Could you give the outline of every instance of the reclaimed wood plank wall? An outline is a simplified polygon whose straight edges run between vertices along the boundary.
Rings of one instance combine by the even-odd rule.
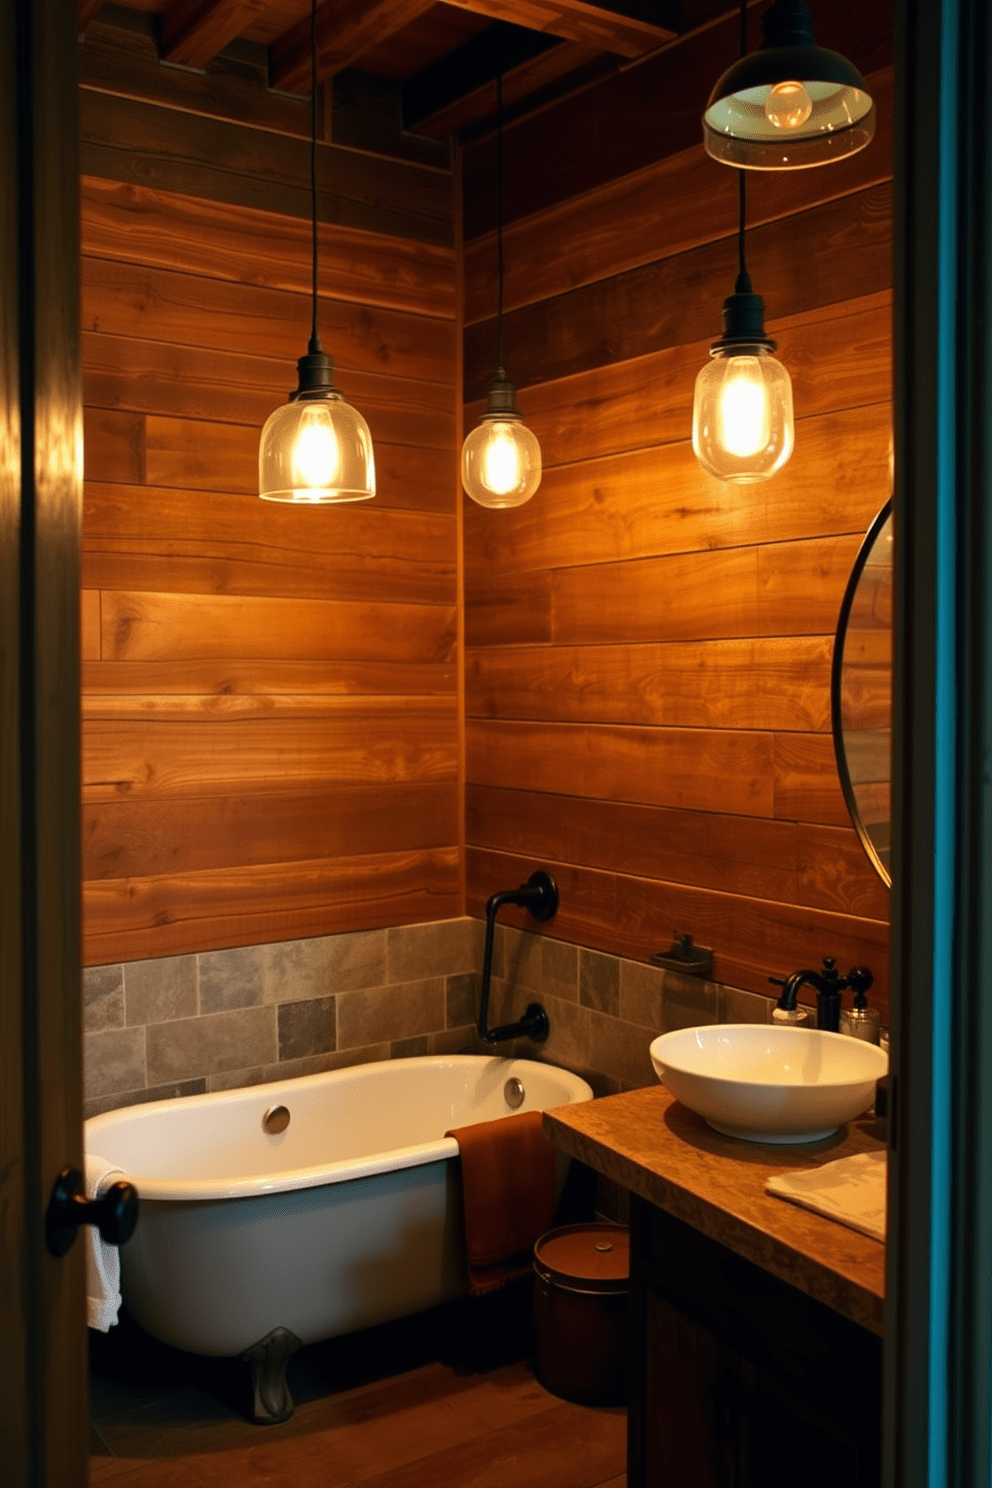
[[[878,137],[861,155],[823,169],[749,177],[748,267],[795,387],[796,447],[791,463],[771,482],[742,489],[711,480],[696,463],[690,446],[692,391],[736,276],[737,175],[702,152],[699,119],[712,83],[737,54],[736,24],[722,23],[505,130],[506,365],[527,422],[540,438],[546,470],[538,494],[520,510],[494,513],[465,502],[467,896],[470,913],[541,863],[559,877],[562,909],[545,932],[626,956],[645,957],[685,931],[714,951],[717,980],[771,995],[768,979],[835,955],[842,969],[861,961],[874,969],[882,1004],[887,996],[888,893],[874,875],[848,820],[832,752],[829,687],[833,633],[847,577],[864,533],[888,494],[891,364],[891,8],[845,0],[818,10],[817,40],[847,53],[869,78],[879,100]],[[495,363],[494,147],[491,137],[463,151],[465,423],[472,427]]]
[[[203,75],[159,66],[147,17],[118,11],[91,24],[81,44],[82,274],[86,489],[83,540],[83,821],[85,962],[92,964],[441,918],[460,913],[455,274],[452,175],[441,146],[410,142],[406,161],[321,143],[321,336],[337,362],[341,389],[367,416],[375,443],[379,492],[374,504],[300,511],[257,501],[259,427],[290,390],[309,332],[309,103],[266,91],[262,54],[234,46]]]

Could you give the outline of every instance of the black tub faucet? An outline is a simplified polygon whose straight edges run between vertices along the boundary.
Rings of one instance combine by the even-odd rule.
[[[537,1042],[545,1042],[549,1032],[549,1020],[545,1008],[537,1002],[529,1004],[522,1020],[490,1030],[488,1023],[491,973],[496,914],[503,905],[512,904],[526,908],[536,920],[545,921],[553,917],[558,907],[558,890],[554,879],[545,870],[536,870],[524,884],[513,890],[503,891],[492,895],[486,904],[486,932],[481,981],[478,1035],[483,1042],[492,1044],[526,1036]]]
[[[823,957],[822,971],[800,970],[785,979],[770,977],[768,981],[783,988],[776,1005],[780,1009],[791,1011],[795,1010],[797,993],[803,984],[814,986],[817,993],[817,1027],[822,1030],[840,1032],[841,991],[849,987],[856,992],[866,992],[873,983],[873,973],[866,967],[853,967],[845,977],[841,977],[836,969],[835,957]]]

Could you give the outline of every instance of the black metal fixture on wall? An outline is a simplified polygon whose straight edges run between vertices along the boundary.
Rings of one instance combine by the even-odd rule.
[[[507,508],[522,505],[532,497],[540,484],[542,469],[540,445],[535,435],[524,423],[516,402],[514,388],[507,378],[504,363],[503,307],[504,287],[503,256],[503,117],[501,68],[496,77],[497,105],[496,163],[497,259],[497,369],[488,391],[486,409],[479,424],[466,437],[462,450],[462,480],[465,491],[478,504],[491,508]]]
[[[875,134],[876,110],[866,82],[856,68],[839,53],[815,45],[812,11],[802,0],[776,0],[761,18],[761,45],[748,57],[742,44],[740,60],[721,77],[712,92],[703,119],[705,149],[714,158],[739,168],[771,170],[801,169],[841,159],[864,148]]]
[[[363,416],[345,401],[335,386],[333,359],[324,352],[317,330],[318,294],[318,223],[316,170],[317,116],[317,51],[316,0],[311,0],[310,29],[311,77],[311,139],[310,143],[312,324],[307,353],[298,360],[298,386],[287,403],[271,414],[263,429],[259,449],[259,495],[265,500],[304,504],[328,504],[368,500],[376,495],[372,439]]]

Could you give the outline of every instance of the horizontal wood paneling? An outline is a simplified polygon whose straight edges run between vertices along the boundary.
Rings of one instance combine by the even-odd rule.
[[[289,396],[311,327],[308,143],[288,102],[267,95],[256,70],[231,77],[221,61],[217,107],[205,107],[204,81],[152,63],[143,42],[98,22],[100,53],[83,90],[82,276],[86,486],[83,519],[83,789],[85,961],[92,964],[446,917],[461,910],[456,624],[457,576],[453,195],[450,174],[320,143],[320,328],[344,395],[366,414],[374,440],[379,492],[374,502],[303,510],[257,500],[260,425]]]
[[[829,6],[832,44],[870,71],[881,123],[871,148],[834,169],[749,177],[748,265],[794,387],[797,444],[790,463],[771,481],[735,488],[708,478],[689,444],[694,381],[720,328],[720,307],[737,274],[735,174],[706,159],[698,143],[699,109],[718,71],[717,48],[737,55],[730,21],[508,129],[506,366],[543,452],[543,482],[530,503],[502,513],[465,503],[466,767],[467,894],[470,911],[480,913],[489,894],[547,864],[563,886],[560,914],[540,932],[641,960],[685,930],[714,950],[716,979],[773,997],[769,979],[836,955],[839,965],[869,964],[884,1009],[888,975],[888,899],[851,826],[838,778],[830,729],[830,667],[838,610],[863,535],[887,496],[891,406],[891,42],[886,4]],[[494,361],[492,218],[485,196],[491,144],[483,141],[465,151],[465,424],[477,420]]]
[[[81,660],[85,663],[100,660],[101,637],[100,624],[100,595],[98,590],[84,588],[81,592],[80,601],[80,648]]]
[[[688,253],[677,254],[511,312],[505,318],[505,365],[518,388],[644,355],[659,348],[716,338],[721,329],[720,306],[734,286],[737,270],[737,246],[732,217],[723,235]],[[748,263],[755,290],[765,299],[767,321],[773,328],[777,319],[891,288],[891,185],[886,182],[757,228],[748,233]],[[486,321],[465,330],[466,398],[483,396],[496,362],[496,321]]]
[[[832,635],[702,643],[492,648],[469,654],[466,665],[466,711],[469,716],[561,722],[614,722],[709,729],[829,729]]]
[[[668,156],[650,166],[510,224],[504,235],[504,309],[512,310],[624,272],[662,257],[685,253],[734,230],[738,211],[738,185],[735,172],[710,159],[699,142],[690,151]],[[892,77],[887,70],[867,80],[876,104],[878,119],[873,147],[854,156],[838,172],[752,172],[748,179],[748,226],[750,231],[820,203],[832,193],[840,197],[887,181],[892,175]],[[466,294],[464,316],[467,325],[492,316],[497,299],[495,234],[487,234],[465,245]],[[570,243],[567,256],[559,251],[563,239]]]
[[[177,115],[176,108],[83,87],[80,91],[80,163],[84,175],[200,197],[235,207],[277,212],[311,221],[309,141],[202,115]],[[317,142],[318,213],[321,220],[339,221],[347,227],[450,247],[454,238],[450,182],[447,173]],[[185,120],[196,119],[193,131]]]
[[[460,912],[458,850],[453,848],[266,864],[139,879],[99,879],[83,884],[83,913],[91,964],[184,953],[234,945],[253,944],[452,917]]]
[[[266,209],[237,208],[181,192],[167,191],[85,175],[81,179],[81,247],[85,256],[199,275],[215,281],[306,294],[310,287],[310,224]],[[342,302],[450,319],[454,316],[453,250],[368,232],[338,224],[319,228],[319,293]]]
[[[281,862],[287,840],[292,842],[301,859],[333,858],[447,846],[457,840],[457,784],[400,782],[377,785],[346,786],[322,783],[309,790],[268,792],[260,788],[239,793],[175,799],[149,796],[83,806],[83,870],[85,879],[120,879],[191,873],[240,865],[247,858],[254,864]],[[189,817],[194,811],[199,826],[195,833],[189,832]]]
[[[510,788],[524,782],[531,789],[569,795],[770,817],[774,808],[772,735],[755,732],[484,721],[469,719],[466,725],[466,778],[469,782]]]
[[[105,591],[102,596],[102,656],[104,660],[216,660],[220,658],[318,660],[407,660],[418,663],[450,660],[454,652],[455,613],[453,607],[285,599],[276,597],[158,594],[145,592]]]

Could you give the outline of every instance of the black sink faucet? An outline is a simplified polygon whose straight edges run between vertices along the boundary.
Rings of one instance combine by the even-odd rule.
[[[817,989],[817,1027],[822,1030],[840,1032],[841,991],[849,987],[856,992],[866,992],[873,983],[873,974],[867,967],[853,967],[845,977],[841,977],[836,969],[835,957],[823,957],[822,971],[800,970],[785,979],[770,977],[769,981],[783,989],[776,1005],[780,1009],[791,1011],[795,1010],[797,993],[802,985],[809,984]]]

